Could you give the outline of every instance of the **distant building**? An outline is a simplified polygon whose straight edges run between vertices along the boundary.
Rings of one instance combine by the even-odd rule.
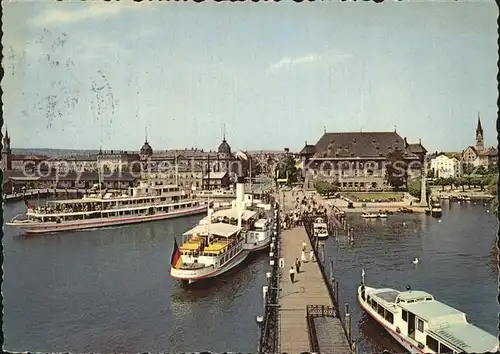
[[[141,170],[140,154],[129,153],[126,151],[104,151],[100,150],[96,157],[97,166],[99,171],[103,171],[112,172],[117,171],[136,172],[140,172]]]
[[[189,173],[186,171],[192,171],[193,175],[203,171],[205,174],[207,171],[216,172],[222,172],[227,171],[230,179],[234,181],[239,176],[246,176],[249,168],[248,159],[248,154],[241,152],[233,153],[230,146],[227,141],[224,133],[222,142],[216,151],[208,151],[201,149],[194,148],[188,149],[177,149],[154,152],[146,137],[145,142],[140,151],[140,158],[143,164],[145,170],[153,172],[160,172],[175,171],[176,168],[184,173]],[[194,184],[202,180],[202,178],[194,177]]]
[[[425,159],[426,149],[420,144],[409,144],[395,132],[371,132],[325,133],[315,145],[305,144],[304,148],[300,151],[306,186],[311,187],[314,179],[319,178],[330,180],[337,180],[340,184],[341,188],[355,190],[380,189],[391,188],[386,182],[385,166],[390,163],[389,157],[390,153],[400,153],[404,162],[408,164],[408,174],[410,178],[421,175],[423,163]]]
[[[484,137],[483,130],[479,114],[478,112],[478,118],[475,136],[475,140],[476,142],[475,146],[468,146],[462,153],[462,162],[464,167],[477,167],[482,166],[487,167],[492,164],[496,163],[498,159],[498,153],[497,149],[493,147],[487,148],[484,147]]]
[[[436,157],[431,160],[431,166],[430,166],[433,171],[435,178],[457,178],[462,176],[461,168],[461,164],[460,160],[455,157],[451,156],[447,156],[445,153],[441,153]]]
[[[203,178],[203,188],[204,190],[208,190],[224,188],[229,188],[229,187],[231,183],[228,172],[226,171],[222,171],[224,172],[213,172],[205,174]]]

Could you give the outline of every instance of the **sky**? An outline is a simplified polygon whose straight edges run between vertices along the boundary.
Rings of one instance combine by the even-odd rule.
[[[8,127],[12,148],[35,148],[139,150],[146,136],[154,150],[189,148],[216,149],[222,140],[224,123],[226,138],[233,150],[300,150],[306,142],[314,145],[324,132],[375,131],[396,131],[411,143],[420,139],[428,151],[460,151],[475,143],[475,131],[479,111],[487,146],[496,145],[497,83],[497,5],[493,2],[385,2],[379,5],[371,2],[257,3],[183,3],[116,1],[80,2],[43,0],[35,2],[4,2],[3,47],[5,75],[3,82],[4,126]]]

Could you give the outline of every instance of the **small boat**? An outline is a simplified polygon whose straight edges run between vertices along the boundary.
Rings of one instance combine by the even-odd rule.
[[[319,239],[327,239],[329,236],[328,230],[328,226],[323,217],[320,217],[316,218],[313,224],[313,235]]]
[[[372,213],[362,213],[361,216],[362,218],[371,219],[378,218],[378,215],[380,214]]]
[[[441,205],[438,198],[434,197],[433,196],[430,200],[429,207],[431,211],[431,215],[436,217],[441,216],[442,212]]]
[[[386,218],[389,216],[385,213],[378,213],[377,216],[377,218]]]
[[[410,353],[474,353],[497,352],[499,348],[498,339],[494,336],[468,322],[465,313],[436,300],[431,294],[423,291],[414,291],[409,287],[403,292],[389,288],[376,288],[365,286],[364,281],[364,271],[362,271],[362,282],[357,291],[358,302],[363,310],[380,324],[392,337]]]
[[[431,208],[428,207],[424,209],[425,213],[425,214],[430,215],[431,213]]]
[[[244,250],[245,239],[241,232],[241,227],[236,226],[224,223],[198,225],[182,235],[186,238],[179,248],[175,240],[172,254],[170,274],[173,278],[188,282],[190,284],[197,281],[218,276],[232,269],[245,260],[249,253],[248,250]]]

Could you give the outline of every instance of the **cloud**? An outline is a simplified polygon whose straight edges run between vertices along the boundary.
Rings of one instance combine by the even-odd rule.
[[[55,9],[52,5],[50,10],[43,11],[33,19],[32,23],[36,26],[51,26],[60,24],[81,22],[91,19],[107,18],[115,16],[123,10],[126,9],[132,9],[143,8],[147,6],[142,3],[103,3],[87,2],[76,5],[74,10]]]
[[[308,63],[321,62],[338,63],[347,59],[351,57],[351,54],[334,53],[330,53],[311,53],[306,55],[295,57],[285,57],[276,63],[271,65],[270,68],[274,70],[288,68],[299,65]]]

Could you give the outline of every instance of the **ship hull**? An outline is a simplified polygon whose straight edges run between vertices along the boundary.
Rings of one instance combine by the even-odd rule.
[[[118,226],[168,219],[205,213],[207,208],[205,205],[198,206],[177,211],[152,215],[146,215],[127,217],[115,217],[99,219],[93,219],[72,221],[56,223],[56,222],[35,223],[11,222],[6,224],[6,225],[18,227],[20,228],[29,234],[37,234],[80,230]]]
[[[361,297],[360,291],[358,287],[358,293],[357,298],[359,303],[361,307],[369,316],[380,324],[386,331],[388,333],[403,347],[410,353],[415,354],[423,354],[426,352],[423,350],[421,350],[413,344],[408,341],[405,337],[397,333],[394,329],[390,328],[387,324],[380,320],[375,316],[373,315],[373,311],[368,305]]]
[[[250,252],[257,252],[262,251],[269,248],[271,241],[272,240],[268,239],[252,244],[246,244],[244,245],[244,249]]]
[[[221,275],[229,271],[234,268],[240,264],[246,259],[249,254],[248,250],[243,250],[236,255],[223,266],[216,269],[212,266],[206,267],[199,269],[194,270],[186,269],[179,269],[171,268],[171,275],[173,278],[187,282],[190,284],[199,281],[216,277]]]

